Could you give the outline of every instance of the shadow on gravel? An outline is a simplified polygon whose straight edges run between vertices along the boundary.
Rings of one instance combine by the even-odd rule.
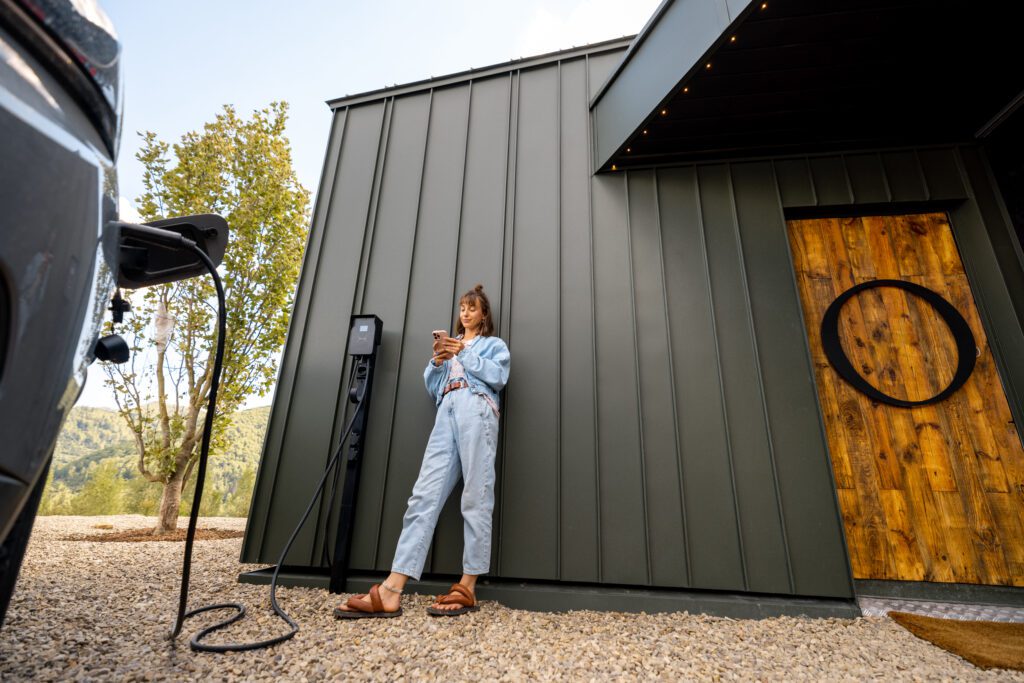
[[[60,539],[66,541],[112,542],[142,542],[165,541],[184,541],[187,529],[180,529],[160,535],[154,535],[152,527],[143,529],[133,529],[104,533],[77,534],[66,536]],[[237,530],[215,529],[196,529],[195,541],[240,538],[244,535],[243,531]]]

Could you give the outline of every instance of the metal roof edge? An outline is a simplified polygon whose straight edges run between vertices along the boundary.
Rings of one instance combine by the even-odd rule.
[[[657,23],[668,8],[675,0],[663,0],[633,40],[620,62],[608,76],[590,101],[590,109],[594,107],[627,64],[635,53],[650,34]]]
[[[451,74],[393,86],[328,100],[325,102],[332,110],[401,95],[496,75],[520,69],[529,68],[563,60],[622,49],[631,45],[636,36],[627,36],[605,41],[477,68]]]

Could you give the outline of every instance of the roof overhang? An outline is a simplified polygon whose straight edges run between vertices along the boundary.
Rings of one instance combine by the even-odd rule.
[[[765,155],[858,147],[961,142],[986,135],[1024,101],[1024,70],[1019,68],[1019,30],[1024,13],[1024,3],[945,0],[666,0],[634,41],[622,62],[591,102],[596,170],[682,163],[704,158]]]
[[[598,169],[609,165],[611,157],[622,148],[652,112],[656,111],[702,59],[715,47],[729,27],[753,6],[752,0],[664,0],[635,39],[621,62],[595,96],[591,104],[593,120],[595,159]]]

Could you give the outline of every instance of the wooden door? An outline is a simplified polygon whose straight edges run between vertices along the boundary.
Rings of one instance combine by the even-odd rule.
[[[945,214],[788,221],[788,231],[854,578],[1024,586],[1024,454],[951,231]],[[965,385],[941,403],[905,409],[873,401],[842,380],[828,362],[822,348],[820,323],[829,304],[852,285],[876,279],[906,280],[927,287],[949,301],[967,321],[978,344],[977,364]],[[845,354],[868,382],[889,396],[915,402],[935,395],[948,385],[957,365],[957,350],[949,327],[927,302],[897,287],[879,287],[858,292],[841,310],[839,332]]]

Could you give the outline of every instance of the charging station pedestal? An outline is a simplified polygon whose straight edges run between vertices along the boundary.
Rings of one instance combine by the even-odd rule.
[[[344,593],[351,546],[356,497],[361,466],[377,350],[380,344],[382,331],[382,321],[375,315],[352,315],[347,353],[353,357],[352,380],[350,384],[349,400],[359,406],[352,418],[352,428],[344,461],[344,480],[328,591],[332,593]]]

